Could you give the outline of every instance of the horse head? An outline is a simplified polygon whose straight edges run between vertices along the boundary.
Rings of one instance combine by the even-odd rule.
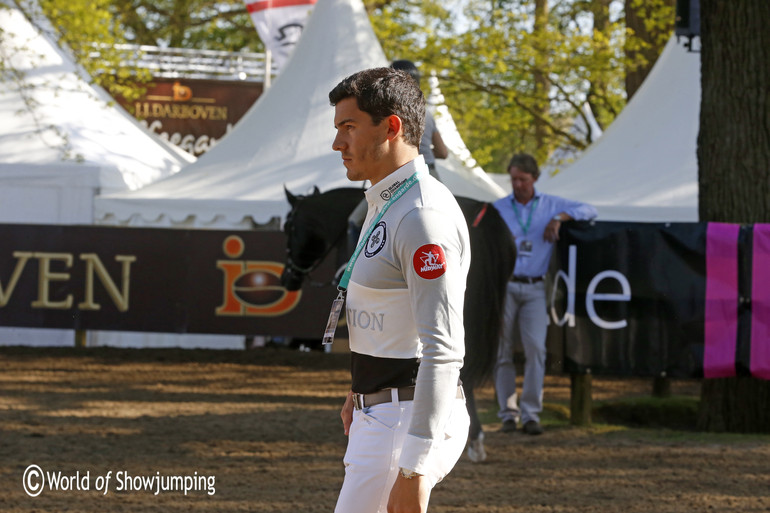
[[[284,232],[287,238],[287,260],[281,278],[281,285],[289,291],[299,290],[305,277],[319,262],[324,250],[324,239],[319,230],[319,225],[307,205],[308,197],[319,196],[320,192],[316,186],[312,196],[294,195],[284,186],[285,193],[291,207],[284,224]]]
[[[347,261],[348,254],[344,254],[344,236],[347,231],[347,219],[351,212],[363,199],[363,189],[345,188],[335,189],[321,193],[316,186],[312,194],[305,196],[293,194],[285,188],[287,198],[292,207],[286,219],[284,230],[287,237],[287,260],[281,279],[282,285],[289,290],[299,289],[305,276],[317,267],[334,248],[338,248],[337,259]]]

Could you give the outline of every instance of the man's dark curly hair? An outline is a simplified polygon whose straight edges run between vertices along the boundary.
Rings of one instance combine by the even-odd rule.
[[[424,97],[418,85],[409,74],[404,71],[383,67],[364,70],[345,78],[329,93],[329,99],[332,106],[349,97],[355,97],[360,110],[369,114],[374,125],[378,125],[382,120],[391,115],[397,115],[402,121],[404,137],[407,143],[418,148],[424,129],[426,107]]]

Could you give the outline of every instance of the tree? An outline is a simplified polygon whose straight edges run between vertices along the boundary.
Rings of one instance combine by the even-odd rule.
[[[424,77],[435,71],[440,76],[442,90],[461,133],[477,161],[489,170],[503,172],[512,151],[529,151],[544,161],[555,147],[586,148],[595,138],[583,108],[589,103],[600,126],[607,127],[625,104],[629,72],[650,66],[662,33],[669,33],[672,16],[669,0],[462,0],[450,3],[440,0],[364,0],[375,30],[389,59],[406,58],[420,63]],[[121,64],[130,60],[117,45],[123,42],[161,46],[237,51],[245,49],[259,52],[263,47],[241,0],[73,0],[63,3],[50,0],[38,0],[58,31],[58,39],[69,47],[96,81],[114,93],[129,98],[141,92],[130,88],[140,71]],[[644,30],[628,30],[623,7],[644,13]],[[94,42],[100,47],[101,59],[90,58]]]
[[[770,18],[770,3],[766,0],[700,0],[702,45],[701,62],[702,95],[700,125],[698,140],[699,191],[699,214],[701,221],[717,221],[735,223],[770,223],[770,100],[767,89],[770,78],[770,35],[765,24]],[[703,380],[699,428],[712,431],[751,432],[770,432],[770,382],[748,377]]]
[[[127,40],[134,44],[216,50],[239,51],[243,50],[256,51],[263,51],[263,46],[242,0],[109,0],[117,20],[125,32]]]
[[[142,85],[151,79],[150,72],[126,63],[134,61],[133,51],[121,46],[123,42],[143,45],[236,51],[243,50],[262,51],[263,46],[242,0],[162,0],[149,2],[142,0],[71,0],[63,3],[52,0],[38,0],[34,3],[23,0],[12,0],[14,7],[21,10],[33,22],[39,19],[41,12],[50,22],[55,32],[53,36],[59,44],[67,48],[95,82],[105,88],[114,96],[120,96],[130,101],[139,97],[145,92]],[[99,58],[93,58],[94,50],[98,50]],[[0,44],[2,41],[2,32],[0,28]],[[0,62],[0,69],[6,63]]]
[[[73,0],[63,3],[47,0],[32,2],[20,0],[13,0],[10,7],[0,6],[0,8],[14,8],[19,10],[42,32],[47,33],[62,46],[70,50],[73,56],[95,82],[102,86],[114,95],[119,94],[129,99],[137,97],[142,91],[136,87],[137,81],[141,82],[150,78],[149,74],[125,64],[127,55],[119,46],[125,40],[111,13],[108,0]],[[10,65],[0,59],[0,68],[14,74],[19,74],[15,70],[7,69]],[[101,54],[99,59],[92,59],[94,45],[98,46]],[[43,16],[50,20],[52,24],[39,23]],[[0,44],[4,43],[0,27]],[[30,51],[25,48],[19,48],[14,51]],[[34,108],[34,105],[28,104],[27,108]]]
[[[542,62],[536,62],[533,72],[534,90],[534,102],[535,144],[542,154],[536,155],[541,162],[548,156],[546,151],[547,127],[545,120],[550,113],[549,98],[549,80]],[[534,13],[533,35],[536,40],[541,39],[548,29],[548,0],[535,0]],[[542,48],[538,48],[537,55],[541,57],[548,53]]]
[[[625,22],[628,33],[635,37],[627,37],[624,50],[629,60],[625,80],[625,87],[628,101],[632,97],[641,85],[671,35],[675,17],[674,8],[675,0],[626,0],[625,13]]]
[[[423,73],[434,71],[440,75],[442,90],[460,131],[478,163],[492,171],[503,171],[512,151],[529,151],[543,160],[557,147],[584,148],[595,139],[585,114],[584,105],[590,103],[600,126],[607,127],[625,104],[625,71],[651,64],[637,55],[627,56],[624,48],[643,49],[650,46],[624,27],[623,2],[616,0],[568,0],[562,1],[530,0],[462,1],[451,16],[436,1],[423,3],[406,0],[380,0],[367,3],[373,25],[389,57],[409,58],[421,63]],[[660,12],[663,0],[632,0],[650,12]],[[669,12],[668,31],[673,24],[673,12]]]

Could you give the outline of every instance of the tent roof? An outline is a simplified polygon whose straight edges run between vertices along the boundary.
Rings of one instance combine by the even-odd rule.
[[[59,164],[64,161],[100,166],[100,187],[107,192],[134,189],[177,171],[192,158],[150,134],[127,113],[120,108],[104,90],[88,83],[88,78],[68,54],[59,47],[48,33],[51,25],[43,18],[36,18],[34,26],[15,5],[0,5],[1,50],[4,60],[13,68],[3,73],[3,86],[0,91],[0,164]],[[19,80],[10,71],[18,71],[23,74]]]
[[[187,166],[178,174],[134,192],[99,197],[96,201],[96,216],[103,224],[147,224],[222,227],[242,226],[251,220],[263,224],[290,211],[283,191],[284,185],[295,193],[307,193],[316,185],[323,190],[351,186],[339,156],[331,147],[335,134],[332,109],[329,104],[328,93],[341,79],[362,69],[388,65],[360,0],[326,0],[317,4],[292,56],[270,89],[266,91],[226,137],[194,163]],[[499,197],[494,186],[455,162],[447,164],[445,173],[468,176],[463,179],[452,177],[446,182],[456,182],[455,194],[488,199]]]
[[[700,54],[689,52],[672,37],[645,81],[624,109],[602,136],[581,155],[576,162],[544,183],[538,182],[538,188],[546,192],[590,203],[597,207],[600,220],[632,221],[685,222],[698,220],[697,136],[699,128],[700,94]]]

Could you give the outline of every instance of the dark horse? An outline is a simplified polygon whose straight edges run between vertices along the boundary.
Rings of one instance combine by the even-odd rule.
[[[468,224],[472,255],[465,296],[464,319],[466,353],[461,375],[471,421],[470,438],[476,453],[474,461],[484,459],[483,438],[479,438],[481,426],[476,410],[474,389],[487,381],[491,377],[497,355],[503,304],[507,282],[512,272],[515,261],[515,244],[509,230],[495,208],[488,203],[458,196],[457,200]],[[281,278],[283,286],[290,290],[299,290],[304,277],[319,265],[324,258],[336,250],[337,265],[345,264],[352,252],[347,243],[347,218],[363,198],[363,189],[339,188],[320,194],[317,189],[311,196],[294,196],[286,190],[287,198],[292,206],[284,227],[288,242],[286,267]]]

